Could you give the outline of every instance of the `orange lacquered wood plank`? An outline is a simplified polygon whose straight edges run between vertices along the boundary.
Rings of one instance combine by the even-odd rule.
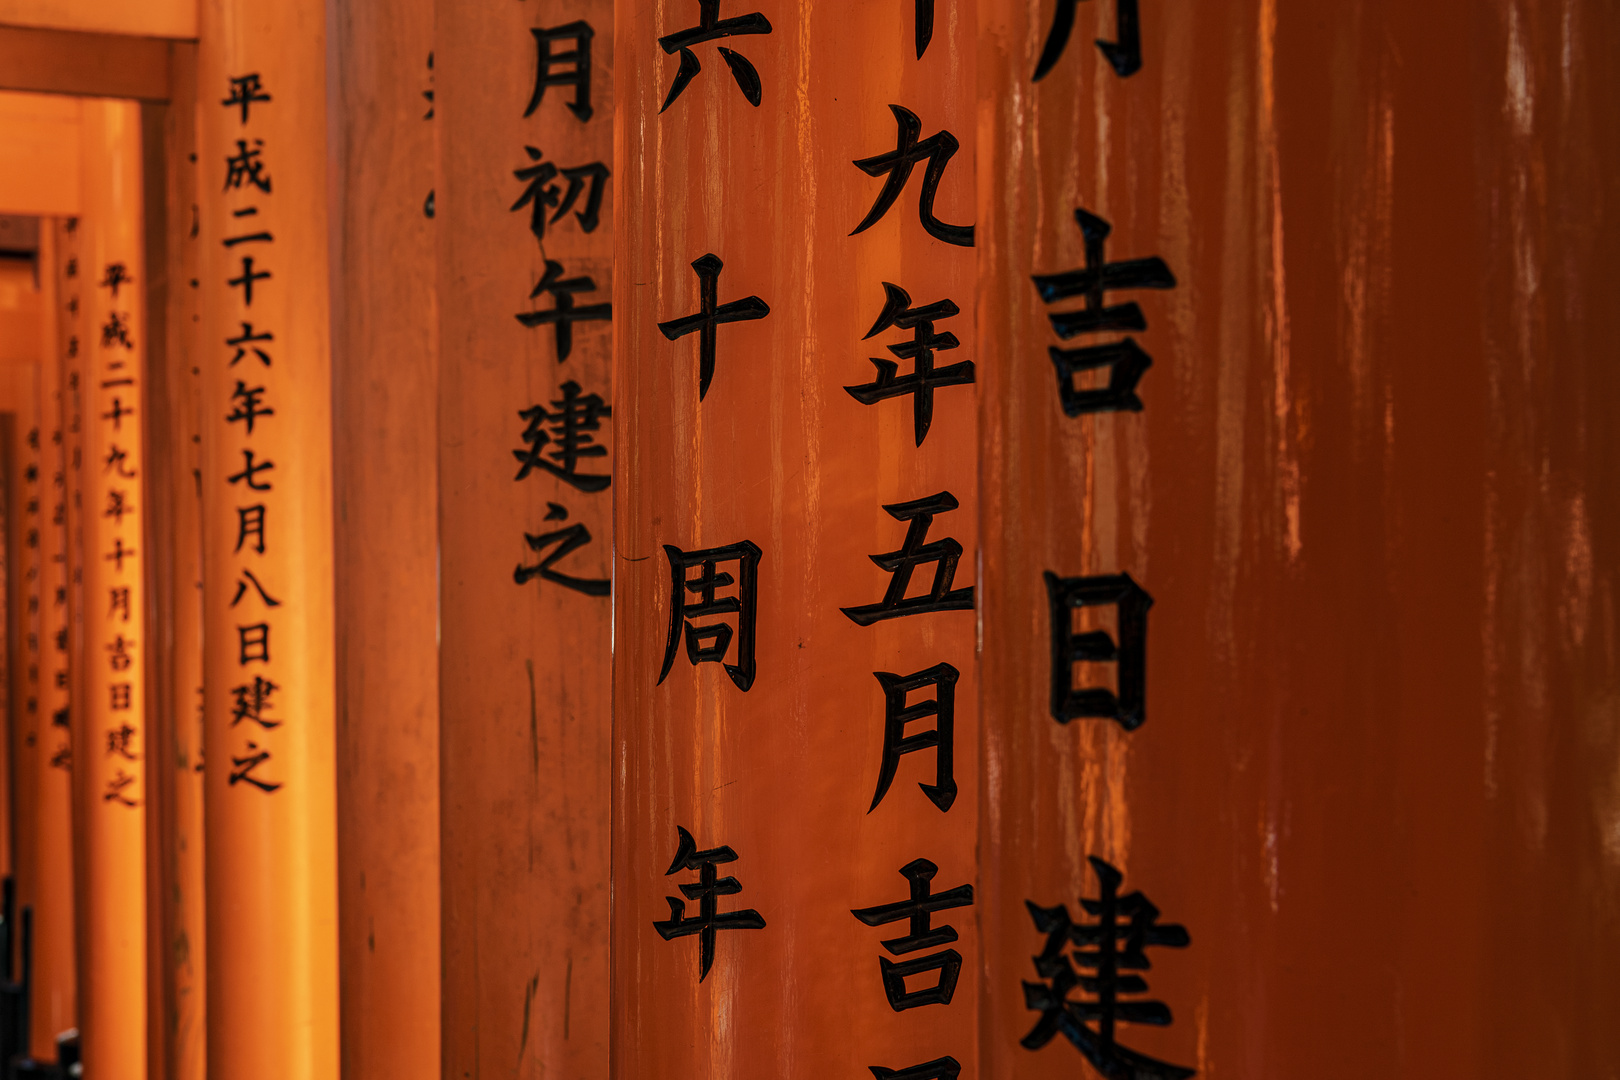
[[[433,29],[432,0],[343,7],[332,25],[335,78],[331,98],[336,193],[334,343],[342,362],[334,366],[334,459],[338,649],[338,781],[342,1069],[348,1080],[432,1080],[440,1075],[439,839],[436,410],[434,223],[423,215],[422,203],[435,178],[433,121],[424,119]]]
[[[911,4],[726,4],[721,17],[767,16],[772,31],[720,40],[758,72],[757,108],[713,40],[690,45],[700,71],[660,115],[684,59],[657,41],[698,24],[699,4],[618,4],[621,192],[616,299],[617,454],[628,483],[617,502],[615,673],[615,1075],[622,1077],[860,1076],[873,1066],[900,1070],[949,1057],[972,1072],[976,1059],[977,939],[974,907],[939,910],[930,925],[955,929],[956,941],[891,955],[879,942],[908,935],[905,923],[865,926],[851,911],[905,901],[911,888],[900,869],[921,858],[937,866],[934,894],[973,884],[978,802],[975,618],[971,609],[936,611],[859,625],[839,609],[879,603],[892,579],[872,558],[901,550],[909,527],[883,508],[948,492],[959,508],[938,512],[927,542],[956,541],[964,552],[948,588],[976,585],[977,456],[973,386],[936,388],[931,427],[920,447],[909,394],[863,404],[844,389],[875,382],[874,356],[912,373],[913,363],[888,351],[913,335],[892,325],[873,334],[892,282],[919,307],[950,299],[962,314],[938,316],[935,333],[955,332],[962,347],[937,353],[937,366],[973,360],[974,250],[930,237],[919,206],[927,154],[886,216],[853,237],[885,183],[852,163],[896,151],[899,105],[917,118],[919,141],[949,132],[960,148],[944,165],[933,210],[939,222],[967,227],[974,219],[973,9],[944,6],[921,60]],[[689,661],[666,545],[688,552],[747,543],[757,546],[757,672],[745,690],[718,663]],[[940,779],[933,750],[903,755],[891,786],[874,810],[886,719],[880,672],[906,677],[942,664],[955,668],[954,799],[944,811],[918,787]],[[712,969],[701,979],[700,934],[663,939],[654,922],[673,922],[669,896],[682,900],[685,920],[701,919],[700,869],[676,868],[678,828],[701,849],[732,848],[737,860],[710,868],[741,883],[740,893],[718,896],[718,911],[755,911],[765,927],[717,931]],[[770,309],[764,318],[718,325],[714,376],[700,402],[699,334],[669,340],[658,326],[700,310],[695,262],[709,253],[722,260],[716,298],[722,304],[757,295]],[[963,965],[950,1003],[890,1006],[879,963],[933,960],[949,948]],[[692,615],[696,627],[725,622],[734,631],[726,662],[738,665],[739,618]],[[928,593],[938,564],[919,563],[908,596]],[[908,992],[941,984],[939,966],[907,978]],[[735,583],[743,565],[735,558],[714,567]],[[935,685],[905,695],[912,707],[935,697]],[[906,735],[937,729],[939,720],[923,714]],[[716,596],[737,598],[739,585],[722,581]]]
[[[56,1035],[77,1025],[76,990],[72,813],[69,565],[66,551],[69,490],[63,373],[84,319],[80,278],[66,276],[66,260],[77,256],[77,238],[61,219],[42,221],[41,273],[50,277],[51,327],[49,353],[42,358],[39,388],[41,445],[37,491],[41,506],[39,699],[37,756],[34,761],[36,821],[34,866],[33,977],[30,1005],[30,1054],[38,1060],[54,1061]]]
[[[330,332],[325,6],[303,0],[267,8],[232,0],[210,0],[201,7],[198,59],[202,414],[205,677],[208,1076],[221,1080],[327,1078],[339,1070],[338,1015]]]
[[[612,444],[611,325],[604,317],[570,323],[566,359],[554,325],[525,326],[516,316],[555,307],[553,293],[532,292],[554,264],[559,282],[590,279],[567,298],[584,311],[611,302],[614,286],[613,217],[618,179],[613,155],[615,59],[611,2],[570,0],[542,5],[438,4],[432,85],[440,167],[435,196],[440,298],[439,471],[440,486],[444,1076],[500,1068],[517,1077],[606,1077],[608,1065],[609,782],[612,506],[623,478],[611,455],[559,456],[567,412],[585,451]],[[553,85],[535,102],[539,32],[562,32],[582,21],[589,66],[560,60],[553,71],[577,83]],[[579,36],[546,40],[554,55],[579,49]],[[579,191],[547,167],[578,171]]]
[[[1363,3],[1327,9],[1260,1],[1197,7],[1141,3],[1142,70],[1120,79],[1091,42],[1113,37],[1115,4],[1081,4],[1066,52],[1044,81],[1030,82],[1055,5],[981,3],[981,326],[985,463],[985,831],[981,850],[986,971],[984,1075],[1044,1078],[1092,1074],[1062,1035],[1035,1052],[1018,1043],[1037,1023],[1020,990],[1044,941],[1022,903],[1054,906],[1100,895],[1086,856],[1105,858],[1192,940],[1188,949],[1150,948],[1145,994],[1173,1011],[1171,1025],[1119,1024],[1118,1044],[1212,1077],[1583,1075],[1617,1059],[1617,997],[1614,858],[1599,822],[1614,821],[1613,756],[1613,618],[1600,612],[1615,575],[1612,334],[1614,226],[1595,210],[1614,198],[1616,144],[1598,136],[1616,91],[1609,56],[1620,27],[1602,4]],[[1096,342],[1056,339],[1041,301],[1029,277],[1084,264],[1076,206],[1107,219],[1109,260],[1162,256],[1178,281],[1175,290],[1110,293],[1108,303],[1139,301],[1148,327],[1133,334],[1154,360],[1138,387],[1145,411],[1065,417],[1048,348]],[[1042,574],[1132,574],[1150,594],[1146,722],[1132,732],[1107,719],[1052,719],[1050,623]],[[1501,943],[1534,962],[1504,978]],[[1075,673],[1109,685],[1109,664]]]
[[[144,111],[156,130],[148,131],[149,168],[153,151],[161,149],[162,199],[154,189],[147,214],[162,224],[162,242],[149,244],[152,260],[163,258],[166,273],[161,280],[154,273],[150,303],[163,330],[162,348],[149,365],[147,434],[153,596],[147,615],[156,628],[154,653],[149,655],[155,678],[153,739],[162,749],[154,756],[153,882],[155,946],[152,967],[162,1005],[154,1024],[154,1056],[162,1053],[161,1071],[166,1080],[202,1080],[206,1069],[204,868],[203,659],[200,470],[200,237],[191,230],[197,197],[195,46],[176,47],[174,99],[168,106]]]
[[[146,342],[139,107],[133,103],[94,99],[84,103],[82,121],[85,213],[79,222],[79,296],[87,331],[79,336],[83,368],[83,498],[84,698],[73,728],[79,811],[83,816],[83,965],[88,977],[79,989],[85,1068],[110,1079],[144,1077],[146,1070],[146,850],[147,764],[144,619],[146,538],[140,525],[145,507],[142,420]]]

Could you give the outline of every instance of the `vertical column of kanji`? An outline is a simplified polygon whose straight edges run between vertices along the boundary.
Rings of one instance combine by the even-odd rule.
[[[73,759],[83,742],[86,608],[84,586],[83,488],[100,465],[87,469],[85,461],[84,385],[94,340],[89,303],[91,287],[82,244],[86,219],[82,214],[65,222],[70,243],[64,263],[71,286],[63,291],[71,319],[61,375],[65,464],[64,569],[67,592],[67,685],[69,732],[68,775],[70,791],[71,877],[74,901],[75,1016],[81,1020],[84,1014],[78,990],[88,981],[87,929],[85,816],[82,811],[85,770],[73,767]]]
[[[13,879],[15,909],[12,918],[25,907],[36,905],[39,832],[38,758],[53,742],[42,700],[47,643],[42,608],[42,580],[46,546],[41,499],[44,437],[35,386],[45,363],[43,346],[38,348],[36,363],[26,362],[34,344],[25,333],[24,311],[5,312],[6,353],[1,383],[6,399],[0,407],[7,415],[4,429],[5,507],[0,526],[6,552],[0,566],[4,587],[6,622],[3,644],[6,658],[6,782],[4,820],[10,852],[5,872]],[[41,318],[55,319],[54,289],[44,284],[52,273],[51,252],[41,249],[38,262],[45,309]]]
[[[141,648],[144,589],[142,515],[144,506],[141,428],[144,340],[141,153],[139,107],[132,102],[96,100],[84,104],[84,204],[79,257],[82,308],[86,316],[83,435],[87,466],[82,492],[85,597],[83,702],[75,732],[74,768],[80,771],[78,798],[83,819],[86,982],[79,987],[85,1068],[104,1077],[141,1077],[146,1072],[146,906],[145,665]]]
[[[64,551],[63,574],[66,590],[66,690],[69,726],[66,765],[68,771],[71,845],[69,876],[73,891],[75,1018],[82,1019],[84,1011],[79,989],[88,981],[87,932],[85,813],[82,792],[86,770],[74,767],[73,761],[84,741],[86,599],[84,585],[84,486],[104,467],[102,463],[85,464],[85,399],[86,371],[96,341],[90,305],[94,279],[90,277],[83,241],[87,219],[83,214],[64,222],[64,305],[69,315],[60,381],[62,413],[64,474]]]
[[[805,4],[691,1],[659,6],[619,3],[622,198],[618,219],[617,454],[630,483],[616,503],[614,924],[616,1073],[621,1076],[956,1076],[977,1058],[975,891],[977,692],[974,621],[977,484],[973,353],[973,7],[910,2]]]
[[[608,1065],[608,820],[611,648],[611,505],[618,472],[610,459],[612,306],[613,8],[608,0],[564,0],[539,6],[441,3],[434,48],[434,117],[442,162],[434,207],[440,266],[440,450],[444,1075],[459,1076],[497,1059],[524,1076],[605,1076]]]
[[[199,150],[203,498],[208,1075],[217,1079],[330,1077],[338,1071],[330,355],[327,230],[325,6],[316,0],[260,6],[237,0],[208,0],[201,8],[199,52]]]
[[[438,668],[437,390],[434,225],[424,204],[435,180],[432,81],[433,0],[400,0],[386,4],[343,4],[333,7],[332,175],[335,186],[333,275],[334,405],[334,450],[338,721],[337,729],[342,1067],[347,1080],[429,1080],[440,1075]]]
[[[983,355],[984,710],[985,840],[980,852],[986,973],[984,1066],[989,1074],[1059,1077],[1090,1069],[1109,1077],[1189,1077],[1197,1055],[1192,1034],[1169,1005],[1191,972],[1157,951],[1190,943],[1176,917],[1197,884],[1170,859],[1155,820],[1137,822],[1146,793],[1127,799],[1128,781],[1161,764],[1167,737],[1193,717],[1159,715],[1147,727],[1148,612],[1158,588],[1148,566],[1148,410],[1165,407],[1163,379],[1191,378],[1182,371],[1149,371],[1152,350],[1182,369],[1191,356],[1166,357],[1167,290],[1177,286],[1177,269],[1158,256],[1157,157],[1132,156],[1157,128],[1164,25],[1181,14],[1134,0],[1083,6],[980,3],[980,344]],[[1156,461],[1159,474],[1178,466],[1191,447]]]
[[[30,1055],[41,1060],[54,1060],[54,1036],[75,1026],[76,1009],[72,846],[71,719],[67,537],[68,465],[64,427],[64,369],[80,350],[81,298],[76,221],[52,221],[46,226],[51,259],[44,261],[53,282],[54,347],[42,365],[39,391],[41,448],[36,497],[40,500],[41,528],[39,597],[41,625],[37,679],[39,752],[34,762],[37,842],[34,864],[34,980],[30,1004]]]

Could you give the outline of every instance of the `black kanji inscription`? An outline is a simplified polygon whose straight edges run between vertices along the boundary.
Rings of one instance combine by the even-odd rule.
[[[575,306],[574,294],[596,291],[594,279],[588,276],[563,277],[564,269],[561,263],[547,259],[543,276],[529,294],[532,301],[547,292],[554,298],[554,306],[551,310],[519,313],[515,316],[524,326],[534,328],[548,324],[554,326],[558,361],[562,362],[571,355],[573,343],[573,324],[577,322],[611,321],[611,302]]]
[[[523,114],[525,118],[533,114],[542,102],[546,89],[551,86],[572,87],[574,91],[573,99],[567,106],[581,123],[589,121],[594,113],[591,103],[591,51],[594,29],[583,19],[552,28],[530,28],[537,47],[537,63],[534,89]],[[553,43],[573,41],[573,48],[553,53]]]
[[[948,492],[940,492],[932,496],[904,503],[886,505],[882,508],[896,520],[910,523],[900,550],[868,557],[878,566],[892,575],[883,600],[878,603],[840,609],[862,627],[881,620],[930,612],[973,609],[974,586],[953,588],[955,571],[964,549],[953,537],[927,542],[927,534],[935,515],[957,509],[960,503]],[[906,596],[914,569],[929,562],[935,565],[935,575],[931,588],[924,594],[914,597]]]
[[[1115,0],[1116,26],[1116,41],[1097,39],[1096,44],[1118,76],[1129,77],[1141,68],[1141,49],[1138,0]],[[1063,54],[1072,31],[1079,0],[1056,0],[1053,21],[1032,79],[1038,82],[1049,74]]]
[[[771,34],[771,24],[763,14],[758,12],[726,19],[719,19],[720,0],[699,0],[699,22],[697,26],[661,37],[658,44],[668,54],[680,53],[679,67],[659,113],[669,108],[701,70],[701,65],[690,46],[726,37]],[[740,90],[752,106],[758,107],[762,99],[762,84],[757,71],[748,59],[732,50],[719,45],[718,50],[730,69]]]
[[[514,571],[514,581],[521,586],[536,577],[555,583],[593,597],[608,597],[611,592],[611,581],[607,579],[587,579],[566,574],[552,567],[572,552],[590,543],[593,537],[584,523],[576,523],[565,528],[537,535],[524,534],[524,539],[530,550],[539,553],[555,545],[555,550],[533,566],[519,565]],[[566,520],[569,512],[559,504],[548,503],[550,510],[546,520]]]
[[[1083,296],[1084,307],[1048,315],[1055,332],[1064,341],[1079,335],[1121,330],[1144,330],[1148,326],[1138,303],[1107,305],[1106,293],[1126,289],[1170,289],[1177,282],[1164,262],[1158,256],[1107,263],[1104,247],[1112,225],[1082,209],[1076,209],[1075,217],[1084,238],[1086,264],[1078,269],[1032,278],[1041,300],[1048,304]],[[1134,389],[1152,360],[1129,335],[1121,341],[1076,349],[1048,348],[1057,373],[1062,407],[1067,415],[1114,411],[1140,411],[1144,406]],[[1110,374],[1105,385],[1088,388],[1076,386],[1076,374],[1106,368]]]
[[[658,684],[662,684],[672,667],[678,647],[684,635],[686,654],[693,665],[705,662],[721,663],[734,684],[745,693],[751,686],[756,675],[755,636],[757,613],[757,572],[762,552],[758,546],[747,540],[723,547],[685,551],[670,545],[664,545],[671,569],[670,625]],[[723,621],[699,625],[696,621],[714,616],[736,617],[737,627]],[[736,664],[725,662],[734,637],[737,643]],[[736,575],[718,569],[721,564],[736,563]],[[735,586],[734,595],[717,595],[717,591]],[[698,570],[696,578],[688,577],[688,569]]]
[[[918,784],[922,791],[940,811],[949,811],[959,791],[954,776],[954,715],[955,689],[960,673],[951,664],[939,663],[930,668],[904,676],[887,672],[874,672],[885,696],[885,724],[879,776],[869,813],[879,806],[895,778],[903,755],[930,749],[935,749],[935,782]],[[934,729],[906,735],[906,725],[934,716]],[[910,693],[932,688],[933,698],[907,704]]]
[[[718,909],[718,897],[739,894],[743,888],[735,877],[719,878],[716,865],[738,861],[738,855],[728,845],[699,851],[691,833],[678,826],[678,850],[665,876],[684,870],[699,872],[698,884],[681,884],[679,888],[685,899],[665,896],[670,908],[670,920],[653,922],[654,928],[664,941],[691,935],[699,937],[699,981],[704,981],[713,963],[717,935],[720,930],[764,929],[767,923],[757,910],[749,909],[721,913]],[[698,900],[698,914],[691,918],[685,918],[686,900]]]
[[[1123,996],[1145,993],[1149,986],[1139,974],[1123,974],[1151,969],[1144,951],[1150,947],[1186,948],[1191,939],[1183,926],[1157,923],[1159,911],[1140,891],[1118,896],[1123,876],[1103,859],[1087,857],[1099,880],[1099,898],[1081,898],[1083,910],[1097,921],[1074,924],[1065,904],[1047,909],[1025,901],[1037,930],[1047,936],[1045,947],[1033,961],[1041,981],[1022,983],[1027,1008],[1042,1013],[1034,1028],[1020,1040],[1025,1049],[1039,1050],[1061,1032],[1107,1080],[1185,1080],[1195,1075],[1195,1070],[1157,1061],[1116,1043],[1116,1024],[1122,1022],[1167,1026],[1173,1017],[1165,1003],[1149,1000],[1120,1000]],[[1070,1000],[1076,989],[1089,996],[1085,1001]],[[1077,974],[1076,966],[1092,974]]]
[[[570,168],[560,168],[551,162],[541,160],[543,154],[538,148],[526,145],[524,149],[531,161],[530,165],[514,170],[514,176],[527,184],[524,191],[509,209],[514,212],[530,207],[530,231],[543,246],[547,208],[556,208],[548,222],[554,224],[574,207],[580,195],[589,187],[584,208],[574,213],[582,232],[593,233],[600,221],[600,210],[610,172],[602,162],[595,162]],[[567,183],[566,189],[560,190],[554,182],[560,175]]]
[[[1127,574],[1062,578],[1048,571],[1044,574],[1049,600],[1051,636],[1051,712],[1059,724],[1083,717],[1111,718],[1130,732],[1145,723],[1147,613],[1154,600]],[[1075,633],[1072,614],[1077,608],[1115,606],[1118,616],[1118,642],[1104,630]],[[1074,688],[1074,664],[1084,662],[1116,664],[1117,692],[1101,687]]]
[[[771,309],[759,296],[750,296],[723,304],[718,304],[718,279],[724,264],[715,254],[707,253],[691,263],[699,282],[699,309],[697,313],[658,324],[660,330],[668,340],[673,341],[693,332],[699,333],[699,401],[705,397],[714,373],[718,325],[722,324],[763,319]]]
[[[960,309],[949,298],[917,308],[912,308],[910,295],[898,285],[884,282],[886,300],[880,315],[864,339],[869,339],[891,326],[914,332],[911,341],[887,347],[897,359],[913,361],[912,373],[898,376],[898,365],[893,361],[881,358],[868,358],[878,371],[875,382],[844,388],[856,400],[869,405],[893,397],[909,394],[913,395],[913,420],[916,445],[922,446],[931,426],[935,388],[974,383],[976,370],[970,360],[938,368],[933,365],[935,352],[959,348],[960,341],[952,332],[934,332],[934,321],[958,315]]]
[[[238,77],[228,77],[230,85],[230,95],[221,102],[226,108],[239,107],[241,112],[241,122],[245,124],[249,121],[250,105],[259,102],[268,102],[272,100],[270,95],[263,92],[260,76],[257,72]]]
[[[910,895],[907,900],[851,911],[865,925],[874,927],[904,920],[908,922],[908,934],[880,942],[891,955],[899,956],[956,941],[959,933],[951,926],[932,926],[932,913],[973,904],[972,885],[963,885],[938,894],[932,893],[932,881],[938,871],[937,864],[919,857],[898,871],[910,882]],[[885,993],[890,1006],[897,1012],[929,1004],[950,1004],[962,965],[962,954],[951,948],[910,961],[897,963],[879,956],[880,970]],[[907,991],[905,977],[935,971],[941,972],[935,985]]]
[[[915,114],[902,106],[890,104],[898,126],[897,148],[893,151],[853,161],[860,170],[873,177],[886,176],[885,182],[868,214],[850,235],[857,235],[880,221],[901,194],[917,162],[927,161],[919,197],[919,214],[923,227],[930,235],[943,242],[959,246],[974,246],[974,225],[959,226],[943,223],[934,214],[934,203],[946,166],[961,146],[956,136],[944,130],[919,141],[921,121]]]
[[[607,447],[595,443],[592,433],[600,430],[600,419],[612,417],[611,407],[596,393],[582,394],[578,383],[571,380],[561,385],[562,399],[551,401],[551,411],[539,404],[519,411],[518,416],[528,424],[521,436],[527,447],[511,451],[521,465],[515,479],[522,480],[535,468],[541,469],[587,493],[603,491],[612,483],[610,475],[579,472],[580,459],[606,457]],[[542,454],[547,445],[556,447],[551,452]]]

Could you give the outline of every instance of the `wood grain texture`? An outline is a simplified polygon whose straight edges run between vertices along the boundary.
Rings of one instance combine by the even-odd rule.
[[[204,562],[208,1076],[216,1080],[315,1080],[340,1072],[332,447],[333,436],[326,4],[301,0],[269,8],[236,0],[205,0],[198,54],[201,329],[202,486]],[[244,175],[229,184],[230,158],[244,152],[261,151],[264,187]],[[275,412],[245,419],[243,390],[263,388],[259,403]],[[244,340],[241,354],[226,341],[242,337],[247,324],[274,340]]]
[[[981,846],[986,973],[984,1075],[1066,1078],[1087,1067],[1062,1039],[1035,1053],[1017,1043],[1036,1021],[1018,992],[1040,940],[1022,903],[1069,904],[1097,890],[1084,856],[1106,857],[1193,939],[1188,950],[1151,950],[1150,995],[1173,1008],[1172,1026],[1121,1025],[1120,1043],[1210,1076],[1504,1076],[1600,1074],[1616,1060],[1616,939],[1613,753],[1615,512],[1611,366],[1613,225],[1596,210],[1613,198],[1616,144],[1598,135],[1613,92],[1614,11],[1591,3],[1359,3],[1322,9],[1269,1],[1189,7],[1142,3],[1143,69],[1120,80],[1090,41],[1111,34],[1114,4],[1082,5],[1066,56],[1042,83],[1029,81],[1054,5],[981,3],[980,78],[985,613],[985,829]],[[1162,255],[1180,282],[1173,292],[1132,294],[1147,315],[1144,412],[1068,418],[1056,409],[1051,331],[1029,275],[1081,263],[1076,205],[1111,220],[1110,258]],[[1108,721],[1052,722],[1042,572],[1132,573],[1151,594],[1147,723],[1131,734]],[[1499,946],[1535,960],[1505,976]]]
[[[965,551],[951,587],[977,585],[977,451],[974,387],[938,388],[931,430],[919,448],[909,395],[863,405],[844,389],[874,380],[871,359],[911,335],[892,327],[867,339],[893,282],[919,306],[951,299],[965,314],[937,322],[963,341],[937,364],[976,359],[971,325],[976,253],[929,236],[918,211],[924,163],[880,222],[852,237],[885,183],[853,164],[897,149],[896,104],[917,115],[922,140],[948,130],[961,144],[940,179],[935,214],[948,224],[974,220],[974,24],[970,7],[944,7],[926,56],[917,58],[911,4],[724,4],[723,17],[767,14],[772,31],[691,46],[702,70],[661,114],[682,59],[657,40],[697,24],[697,3],[618,4],[620,76],[616,451],[627,484],[616,503],[614,912],[615,1076],[864,1076],[871,1065],[899,1070],[948,1055],[973,1068],[979,983],[974,908],[939,911],[931,925],[953,927],[963,964],[952,1001],[895,1011],[885,997],[879,960],[911,961],[941,950],[890,956],[879,942],[907,934],[904,925],[864,926],[851,910],[905,900],[910,886],[899,870],[920,857],[937,865],[934,892],[972,884],[978,808],[976,627],[972,610],[941,611],[858,625],[840,609],[879,602],[892,579],[872,558],[901,548],[908,529],[883,508],[949,491],[960,507],[935,517],[927,540],[955,539]],[[691,552],[748,541],[758,546],[757,678],[744,693],[717,663],[692,664],[678,642],[668,675],[660,681],[672,612],[672,571],[665,545]],[[956,667],[955,802],[943,813],[916,786],[935,781],[933,753],[906,754],[882,803],[870,812],[883,748],[885,700],[876,672],[907,675],[942,663]],[[738,859],[716,869],[741,881],[741,893],[719,897],[719,910],[757,910],[764,929],[719,931],[713,968],[700,982],[698,938],[663,940],[654,927],[699,874],[670,868],[681,827],[704,849],[730,846]],[[722,259],[720,303],[757,295],[771,308],[765,319],[718,326],[714,379],[700,403],[697,335],[668,340],[658,325],[699,310],[694,260],[710,252]],[[716,44],[747,57],[763,84],[760,105],[751,106]],[[918,565],[908,596],[934,585],[935,563]],[[911,976],[910,990],[938,984],[938,970]],[[697,616],[696,626],[736,620]]]
[[[534,551],[524,538],[580,526],[591,539],[559,560],[555,571],[584,581],[609,579],[613,488],[588,493],[535,466],[519,481],[518,449],[554,454],[555,443],[523,440],[529,424],[518,413],[539,406],[550,415],[566,383],[611,402],[611,327],[606,320],[573,324],[571,356],[560,361],[553,327],[521,325],[517,314],[554,307],[552,295],[528,296],[553,260],[568,278],[591,277],[594,287],[571,297],[582,308],[612,297],[614,176],[592,233],[577,220],[588,193],[559,222],[548,222],[560,207],[544,208],[544,244],[530,232],[532,207],[513,209],[528,185],[513,172],[536,165],[525,146],[561,169],[599,162],[613,170],[615,66],[610,2],[572,0],[540,6],[441,0],[437,8],[434,80],[440,167],[436,193],[440,312],[439,472],[440,482],[444,1076],[604,1077],[608,1066],[608,822],[612,632],[610,601],[541,577],[515,581],[518,566],[534,567],[559,549]],[[532,30],[567,26],[580,19],[591,24],[590,120],[582,123],[571,109],[573,88],[553,86],[527,117],[539,56]],[[612,457],[581,458],[579,473],[618,476]],[[615,419],[586,436],[607,446]]]
[[[440,1074],[439,847],[437,361],[434,223],[423,215],[422,200],[435,179],[434,121],[425,120],[434,6],[426,0],[392,4],[342,3],[331,8],[334,63],[331,104],[335,219],[333,224],[334,464],[338,678],[339,959],[342,971],[342,1073],[346,1080],[427,1080]]]

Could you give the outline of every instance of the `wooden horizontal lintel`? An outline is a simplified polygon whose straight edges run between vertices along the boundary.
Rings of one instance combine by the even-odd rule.
[[[164,38],[6,26],[0,24],[0,90],[53,93],[162,102],[170,98],[170,54],[176,43]]]

